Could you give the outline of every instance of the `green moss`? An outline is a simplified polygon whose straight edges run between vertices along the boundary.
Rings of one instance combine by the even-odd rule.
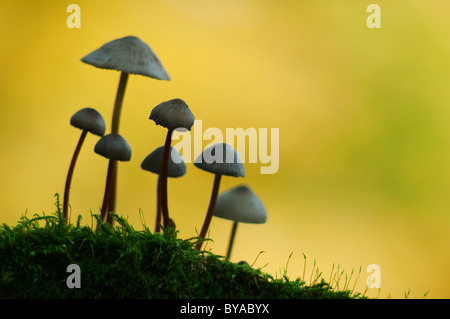
[[[162,233],[151,233],[148,228],[138,232],[122,218],[114,215],[117,226],[113,227],[105,223],[100,225],[94,230],[89,227],[80,225],[80,220],[74,225],[66,225],[57,202],[57,213],[52,216],[40,216],[36,215],[32,218],[22,217],[16,226],[12,227],[4,224],[0,227],[0,298],[183,298],[194,299],[213,298],[356,298],[360,296],[349,291],[335,291],[324,280],[309,286],[299,279],[291,281],[286,278],[276,279],[258,269],[254,269],[247,265],[238,265],[210,252],[199,252],[194,247],[200,238],[183,239],[177,238],[177,232],[173,229],[167,229]],[[68,288],[66,282],[71,273],[66,272],[68,264],[77,264],[81,271],[81,288]]]

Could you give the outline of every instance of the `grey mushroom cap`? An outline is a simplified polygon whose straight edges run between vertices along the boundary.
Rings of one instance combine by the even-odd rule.
[[[141,75],[161,80],[170,80],[170,77],[164,68],[160,60],[150,47],[145,42],[134,36],[128,36],[108,42],[98,49],[90,53],[82,58],[81,61],[99,68],[116,70],[128,73]]]
[[[240,185],[224,192],[218,196],[214,212],[214,216],[237,222],[258,224],[265,223],[267,218],[267,212],[262,202],[248,186],[244,185]]]
[[[131,147],[127,142],[120,134],[116,133],[112,133],[102,137],[95,145],[94,151],[98,154],[112,160],[125,161],[129,161],[131,158]]]
[[[212,173],[237,177],[245,177],[245,171],[242,162],[237,153],[229,144],[225,143],[219,143],[213,145],[205,150],[195,159],[194,164],[197,167],[201,169]]]
[[[75,113],[71,118],[70,123],[73,126],[82,130],[86,130],[93,134],[100,136],[104,135],[106,128],[105,122],[103,118],[99,112],[92,108],[83,108]]]
[[[159,175],[161,174],[163,154],[164,150],[164,145],[156,149],[152,152],[143,160],[141,164],[141,168]],[[168,170],[168,176],[174,178],[183,176],[186,172],[186,166],[183,159],[179,153],[175,148],[171,147],[171,152],[169,157]]]
[[[195,117],[184,100],[178,98],[167,101],[163,102],[154,107],[152,110],[149,118],[157,124],[172,130],[183,128],[184,129],[190,130],[194,123]]]

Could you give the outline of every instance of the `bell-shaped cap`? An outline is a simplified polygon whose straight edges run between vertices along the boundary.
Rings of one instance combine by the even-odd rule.
[[[163,154],[164,150],[164,145],[156,149],[152,152],[143,160],[141,164],[141,168],[159,175],[161,175]],[[171,151],[169,156],[168,169],[168,176],[174,178],[183,176],[186,172],[186,166],[183,159],[179,153],[175,148],[171,147],[170,149]]]
[[[217,199],[214,211],[214,216],[237,222],[246,223],[252,223],[256,224],[265,223],[267,218],[267,212],[262,202],[247,185],[239,185],[220,194]]]
[[[193,114],[190,110],[187,104],[181,99],[178,98],[163,102],[154,107],[152,110],[149,118],[157,124],[172,130],[179,128],[190,130],[193,124],[194,124],[195,118]]]
[[[239,157],[237,153],[233,147],[226,143],[217,143],[206,149],[195,159],[194,164],[197,167],[203,170],[216,174],[232,176],[237,177],[245,177],[245,171],[242,162]]]
[[[99,68],[116,70],[131,74],[137,74],[161,80],[170,80],[170,77],[162,65],[161,61],[149,46],[145,42],[134,36],[128,36],[108,42],[98,49],[90,53],[82,58],[81,61]]]
[[[127,142],[120,134],[116,133],[111,133],[104,136],[97,142],[95,146],[94,151],[98,154],[112,160],[125,161],[129,161],[131,158],[131,147]]]
[[[104,135],[106,128],[105,122],[103,118],[99,112],[92,108],[83,108],[75,113],[71,118],[70,123],[73,126],[82,130],[86,130],[93,134],[100,136]]]

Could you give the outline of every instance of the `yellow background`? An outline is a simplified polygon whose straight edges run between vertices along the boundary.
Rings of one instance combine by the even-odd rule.
[[[154,149],[163,144],[166,131],[148,119],[151,109],[161,102],[178,97],[186,101],[197,119],[203,120],[203,128],[280,128],[280,170],[274,175],[259,175],[260,164],[245,164],[246,179],[222,178],[221,190],[246,182],[265,203],[269,215],[266,225],[239,225],[232,261],[253,262],[262,250],[254,265],[278,277],[283,274],[290,255],[287,273],[291,280],[303,274],[303,252],[307,257],[306,279],[308,283],[314,262],[328,281],[334,263],[349,274],[362,268],[355,290],[364,292],[368,264],[378,264],[381,269],[381,290],[369,289],[365,295],[400,298],[409,290],[412,297],[446,298],[450,298],[450,126],[450,26],[448,1],[430,0],[377,1],[381,8],[381,29],[366,28],[367,6],[374,1],[169,0],[137,1],[75,1],[81,7],[81,29],[69,29],[66,25],[68,1],[31,1],[1,1],[0,20],[1,45],[0,108],[1,153],[0,160],[0,222],[15,224],[22,214],[54,213],[54,193],[62,194],[68,166],[81,131],[68,125],[71,115],[82,107],[94,107],[104,116],[109,131],[119,72],[95,68],[80,61],[83,56],[111,40],[128,35],[136,35],[152,47],[173,79],[169,83],[135,75],[130,77],[123,106],[120,131],[132,147],[132,160],[119,166],[118,213],[124,215],[137,228],[141,228],[140,209],[152,230],[154,222],[156,176],[140,169],[140,162]],[[186,176],[169,181],[169,208],[183,238],[194,236],[201,227],[211,192],[213,176],[188,163]],[[84,224],[91,225],[90,211],[98,214],[103,196],[107,161],[93,152],[97,137],[88,135],[78,160],[73,179],[71,196],[72,218],[81,213]],[[217,218],[211,222],[209,250],[224,255],[232,223]]]

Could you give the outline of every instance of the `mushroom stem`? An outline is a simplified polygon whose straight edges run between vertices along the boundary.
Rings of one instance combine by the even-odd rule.
[[[119,125],[120,117],[123,101],[124,96],[129,74],[122,71],[121,73],[115,101],[112,122],[111,133],[118,133],[119,129]],[[108,203],[108,210],[115,212],[116,201],[117,175],[117,165],[114,165],[114,169],[112,173],[112,184],[111,188],[112,188]],[[112,218],[108,221],[112,224]]]
[[[109,209],[108,210],[109,206],[108,203],[110,199],[111,195],[112,187],[112,182],[114,169],[116,166],[116,160],[114,160],[110,159],[109,161],[107,173],[107,177],[106,181],[104,197],[102,206],[101,215],[101,221],[104,222],[107,217]]]
[[[128,78],[129,74],[125,72],[121,72],[121,74],[117,91],[116,97],[113,114],[111,133],[118,133],[119,129],[119,124],[122,105]]]
[[[158,175],[157,190],[157,201],[156,218],[155,233],[160,232],[161,217],[162,215],[161,206],[161,202],[160,198],[161,194],[161,175]]]
[[[229,243],[228,249],[226,257],[228,259],[230,259],[231,252],[234,241],[235,236],[238,224],[238,222],[234,222],[233,224],[231,233]]]
[[[115,208],[116,200],[115,202],[117,186],[116,188],[117,182],[117,165],[118,164],[114,165],[114,169],[115,173],[111,184],[111,193],[109,197],[108,211],[107,218],[107,222],[111,225],[113,225],[114,221],[112,215],[109,214],[109,212],[115,212]],[[112,205],[111,203],[112,201]]]
[[[69,197],[71,182],[76,162],[83,143],[86,137],[88,131],[87,130],[83,130],[81,134],[77,145],[74,152],[71,162],[66,180],[64,195],[63,208],[63,213],[64,219],[68,220],[68,211]],[[66,223],[68,222],[67,220]]]
[[[162,164],[160,190],[160,194],[161,206],[163,217],[163,224],[165,228],[168,226],[169,220],[167,193],[168,164],[170,152],[171,138],[173,130],[169,128],[166,138],[164,148]]]
[[[222,174],[215,174],[215,177],[210,201],[208,209],[199,237],[204,238],[205,238],[212,218],[219,190],[221,178]],[[199,242],[196,246],[196,250],[200,250],[203,242]]]

